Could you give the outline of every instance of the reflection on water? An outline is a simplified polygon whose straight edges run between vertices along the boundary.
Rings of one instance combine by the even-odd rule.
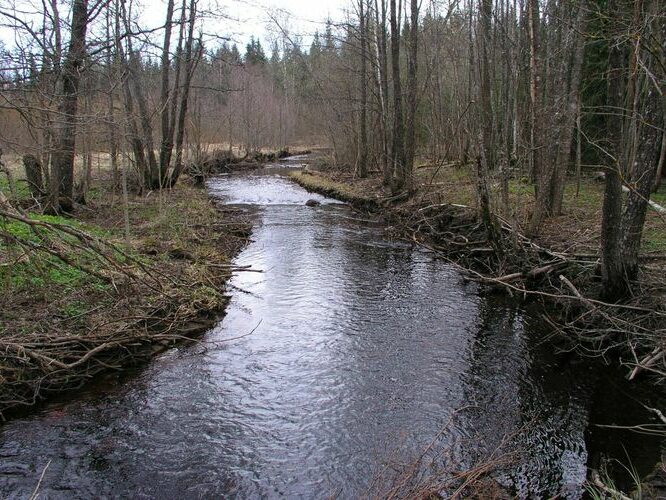
[[[607,452],[607,442],[586,440],[592,413],[616,422],[648,417],[637,403],[605,407],[603,393],[627,391],[619,374],[564,362],[537,341],[546,334],[543,325],[533,317],[499,300],[483,298],[450,267],[413,248],[385,240],[382,226],[362,221],[345,206],[303,191],[277,175],[254,174],[222,177],[210,183],[211,193],[254,214],[253,241],[236,260],[264,273],[240,273],[233,279],[233,298],[226,317],[200,344],[174,349],[125,382],[100,384],[79,396],[51,404],[35,415],[13,421],[0,428],[0,490],[5,497],[29,497],[48,463],[41,489],[45,497],[127,496],[169,498],[230,496],[247,497],[355,497],[362,493],[388,454],[407,460],[429,444],[455,412],[456,416],[439,444],[454,449],[455,468],[469,466],[512,434],[514,445],[523,452],[518,463],[496,477],[524,498],[557,494],[579,498],[589,455]],[[606,430],[605,439],[625,442],[645,469],[658,457],[658,442]],[[314,209],[303,205],[311,197],[323,203]],[[249,336],[225,344],[224,340],[251,332]]]

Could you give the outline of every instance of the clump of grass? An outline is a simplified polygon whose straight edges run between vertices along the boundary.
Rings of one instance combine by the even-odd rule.
[[[62,309],[62,314],[69,318],[74,318],[80,316],[86,312],[87,307],[86,303],[82,301],[77,300],[65,305]]]
[[[620,462],[616,462],[628,475],[630,479],[630,486],[633,491],[631,495],[625,494],[620,487],[617,486],[608,469],[609,463],[603,463],[600,471],[590,470],[589,479],[585,485],[585,490],[590,497],[596,500],[605,500],[609,499],[618,500],[627,500],[633,498],[643,498],[643,484],[640,475],[632,464],[626,465]]]
[[[666,231],[660,227],[647,227],[644,232],[643,237],[643,243],[642,250],[646,252],[666,252]]]
[[[336,182],[326,177],[310,173],[302,172],[293,172],[289,174],[291,178],[304,187],[316,191],[325,191],[329,193],[335,193],[342,197],[353,199],[369,199],[351,185],[344,183]]]
[[[289,177],[307,190],[350,203],[360,208],[369,210],[373,210],[377,208],[378,202],[376,196],[365,194],[355,187],[347,183],[337,182],[327,177],[306,172],[291,172]]]

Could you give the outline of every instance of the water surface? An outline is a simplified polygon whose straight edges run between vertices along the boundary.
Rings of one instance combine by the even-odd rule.
[[[623,459],[624,448],[644,472],[659,458],[659,443],[653,438],[599,428],[596,423],[634,424],[650,417],[640,404],[647,396],[624,382],[620,372],[573,362],[542,341],[549,333],[537,314],[524,311],[500,298],[484,297],[453,268],[410,246],[386,239],[384,228],[334,201],[307,193],[281,176],[279,167],[249,174],[223,176],[209,183],[213,195],[248,212],[255,224],[251,242],[235,262],[264,272],[241,272],[233,279],[228,314],[200,343],[173,349],[133,375],[109,377],[80,394],[52,402],[33,415],[11,421],[0,428],[0,492],[11,499],[29,497],[46,467],[40,490],[44,498],[135,497],[141,498],[258,497],[320,498],[333,495],[350,499],[364,494],[384,463],[412,461],[437,435],[442,467],[457,471],[472,466],[512,435],[512,448],[522,452],[516,463],[494,477],[522,497],[581,496],[587,465],[605,456]],[[317,208],[304,206],[310,197],[322,202]]]

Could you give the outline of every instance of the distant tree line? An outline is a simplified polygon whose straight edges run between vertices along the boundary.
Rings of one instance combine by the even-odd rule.
[[[130,0],[73,0],[66,7],[55,0],[44,4],[44,11],[18,15],[8,4],[0,8],[2,24],[16,31],[16,46],[3,49],[0,90],[2,121],[0,133],[7,150],[32,154],[42,167],[46,208],[53,212],[70,211],[75,201],[83,202],[91,181],[92,151],[107,153],[115,184],[146,191],[174,186],[187,164],[214,147],[249,152],[299,141],[331,145],[336,163],[363,177],[378,172],[394,198],[409,197],[414,190],[413,175],[417,155],[436,163],[452,161],[473,165],[479,188],[480,209],[492,240],[494,211],[510,215],[509,179],[521,176],[534,186],[534,206],[526,231],[536,235],[547,218],[563,213],[565,181],[588,167],[604,173],[605,192],[602,210],[601,269],[607,298],[625,296],[638,271],[638,255],[649,197],[662,178],[665,152],[664,116],[666,83],[666,10],[661,0],[352,0],[343,22],[328,22],[303,45],[303,39],[278,18],[268,52],[255,37],[241,50],[233,44],[205,38],[199,0],[168,0],[164,25],[150,32],[140,25],[138,6]]]

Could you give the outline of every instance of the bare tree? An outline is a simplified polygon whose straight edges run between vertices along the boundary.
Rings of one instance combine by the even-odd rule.
[[[404,185],[407,190],[411,190],[413,183],[413,175],[414,161],[416,150],[416,132],[417,124],[416,119],[417,109],[418,79],[417,81],[418,65],[419,23],[419,0],[411,0],[410,7],[409,44],[408,63],[407,86],[407,108],[406,127],[405,150],[405,161],[403,167],[404,170],[401,176],[404,180]]]
[[[63,64],[62,75],[62,99],[58,109],[62,118],[55,132],[54,149],[51,159],[52,166],[51,170],[49,210],[55,213],[73,211],[74,162],[77,112],[78,108],[78,95],[82,66],[86,52],[86,34],[88,22],[88,0],[74,0],[72,11],[72,26],[68,50]]]
[[[391,60],[393,87],[393,125],[391,154],[392,174],[392,190],[397,193],[404,189],[406,180],[404,176],[406,162],[404,138],[404,131],[403,106],[401,76],[400,65],[400,37],[401,24],[399,10],[401,11],[402,0],[398,0],[400,10],[396,5],[396,0],[390,0],[391,51]]]
[[[166,17],[164,38],[161,61],[161,85],[160,106],[162,139],[160,147],[159,163],[160,167],[160,178],[162,178],[164,172],[168,171],[173,145],[173,135],[171,127],[170,113],[171,109],[169,105],[170,95],[169,79],[171,67],[170,52],[172,27],[173,23],[174,5],[174,0],[168,0]]]

